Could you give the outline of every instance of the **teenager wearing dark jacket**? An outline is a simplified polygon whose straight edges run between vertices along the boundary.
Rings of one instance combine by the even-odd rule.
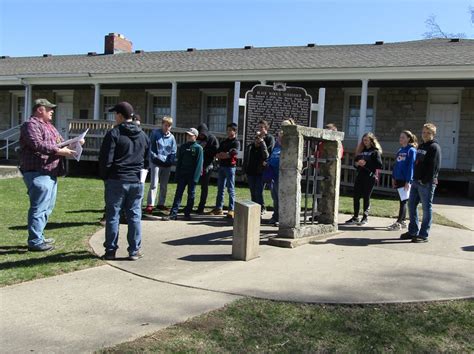
[[[187,135],[186,137],[187,141],[179,147],[177,156],[178,160],[176,166],[175,177],[177,184],[174,200],[169,216],[162,219],[165,220],[176,220],[184,191],[187,185],[188,188],[187,195],[188,193],[187,204],[184,210],[185,219],[190,221],[191,217],[190,215],[194,205],[195,191],[195,187],[198,182],[202,172],[203,160],[203,149],[196,141],[199,132],[194,128],[191,128],[186,131]]]
[[[441,165],[441,149],[439,144],[434,138],[436,134],[436,127],[433,123],[428,123],[423,126],[422,135],[423,143],[418,147],[417,152],[414,171],[413,182],[410,193],[409,203],[410,221],[408,231],[400,236],[401,239],[412,239],[412,242],[427,242],[432,221],[432,203],[435,191],[438,181],[438,175]],[[420,202],[422,203],[423,217],[420,227],[419,223],[417,207]]]
[[[217,153],[219,147],[219,143],[217,139],[214,135],[210,133],[206,124],[202,123],[198,128],[199,135],[197,141],[203,149],[203,168],[202,175],[200,181],[201,189],[201,193],[199,205],[197,211],[198,215],[204,213],[204,209],[207,201],[209,183],[213,167],[213,162]]]
[[[397,189],[402,188],[408,193],[410,190],[413,177],[414,167],[416,156],[417,139],[415,135],[406,129],[400,135],[399,141],[401,146],[396,155],[396,161],[392,171],[392,186]],[[388,230],[398,230],[405,229],[407,226],[405,222],[406,218],[408,199],[402,200],[400,192],[398,194],[400,201],[399,214],[396,222],[388,227]]]
[[[377,180],[377,170],[382,168],[382,164],[381,157],[382,149],[377,139],[373,133],[369,132],[364,135],[356,150],[355,157],[355,166],[357,170],[357,173],[354,186],[354,195],[353,199],[354,207],[354,216],[345,223],[350,224],[356,224],[363,225],[368,222],[368,216],[370,208],[370,198]],[[362,218],[359,222],[360,198],[363,198],[363,207],[364,209]]]
[[[129,260],[137,260],[142,256],[140,252],[141,242],[141,221],[142,211],[141,207],[143,196],[144,186],[140,179],[141,169],[148,168],[149,154],[149,139],[139,126],[132,121],[133,115],[133,108],[128,102],[121,102],[108,111],[115,113],[116,126],[106,134],[101,147],[99,157],[99,168],[101,178],[105,180],[106,224],[104,248],[105,246],[105,259],[114,259],[118,247],[119,227],[119,216],[121,209],[125,209],[128,225],[128,235],[127,233]]]
[[[256,133],[255,141],[248,145],[244,158],[243,171],[247,176],[252,201],[261,205],[261,211],[264,212],[263,185],[263,180],[262,176],[264,171],[269,154],[267,146],[260,132]]]
[[[234,215],[235,189],[235,176],[238,157],[238,153],[240,149],[240,143],[237,139],[237,133],[238,127],[236,123],[232,123],[227,126],[227,138],[223,141],[221,143],[218,149],[216,156],[219,161],[218,182],[218,189],[215,208],[208,214],[213,215],[223,215],[224,191],[226,186],[229,196],[229,207],[227,217],[233,219]]]

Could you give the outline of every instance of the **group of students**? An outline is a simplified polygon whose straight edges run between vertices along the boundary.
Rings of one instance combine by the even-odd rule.
[[[395,223],[387,227],[388,230],[398,230],[409,229],[399,237],[405,240],[410,239],[414,242],[427,242],[432,221],[432,204],[435,190],[438,183],[438,174],[441,166],[441,148],[435,138],[437,127],[431,123],[425,123],[422,130],[422,144],[418,145],[417,137],[409,130],[402,131],[399,138],[399,142],[401,146],[396,155],[395,163],[392,170],[392,186],[398,190],[400,203],[398,217]],[[363,135],[362,139],[356,148],[354,164],[357,171],[354,186],[353,204],[354,214],[345,224],[352,224],[363,225],[367,224],[370,208],[370,198],[378,179],[378,171],[383,168],[381,156],[382,149],[377,139],[373,133],[369,132]],[[423,217],[420,227],[417,208],[422,203]],[[360,204],[360,199],[363,199],[363,209],[362,218],[359,220]],[[410,224],[406,225],[407,203],[410,215]]]

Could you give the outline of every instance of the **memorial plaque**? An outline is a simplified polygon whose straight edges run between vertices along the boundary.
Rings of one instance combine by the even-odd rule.
[[[308,95],[305,89],[297,87],[288,87],[283,83],[275,83],[273,86],[269,85],[256,85],[251,90],[246,92],[246,102],[244,136],[244,147],[253,141],[257,130],[258,122],[263,119],[267,121],[270,126],[269,132],[275,136],[281,125],[282,121],[292,118],[298,125],[310,126],[311,120],[311,113],[312,97]]]

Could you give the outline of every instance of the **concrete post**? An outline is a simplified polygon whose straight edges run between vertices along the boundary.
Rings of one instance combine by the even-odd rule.
[[[360,110],[359,118],[358,137],[359,142],[365,132],[366,119],[367,107],[368,85],[368,79],[362,79],[361,97]]]
[[[299,227],[300,223],[301,205],[301,173],[303,165],[303,159],[304,139],[299,133],[296,126],[283,126],[282,150],[280,160],[279,185],[279,235],[283,237],[294,237],[294,229]]]
[[[94,108],[93,119],[95,120],[99,120],[100,118],[100,84],[96,83],[94,85]]]
[[[235,215],[233,232],[232,253],[232,258],[247,261],[258,257],[258,253],[260,238],[260,217],[261,207],[259,204],[249,201],[235,202]]]

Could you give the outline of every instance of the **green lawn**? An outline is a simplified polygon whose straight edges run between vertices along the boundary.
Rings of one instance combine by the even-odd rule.
[[[0,180],[1,209],[0,220],[0,286],[2,286],[78,270],[102,264],[100,260],[91,253],[88,244],[89,237],[101,227],[98,222],[103,212],[103,182],[97,179],[68,177],[59,179],[57,204],[48,224],[45,235],[56,239],[56,248],[53,252],[41,253],[27,252],[26,243],[27,234],[26,225],[28,206],[28,199],[22,179],[18,178]],[[398,213],[398,201],[388,198],[373,198],[371,215],[391,217]],[[352,210],[352,201],[351,197],[341,196],[340,201],[340,211],[349,214]],[[237,199],[248,199],[250,195],[248,189],[240,185],[237,189]],[[216,194],[216,187],[211,185],[208,200],[208,206],[212,207]],[[435,222],[452,226],[459,226],[439,216],[435,214]],[[175,185],[171,183],[167,199],[167,205],[171,205],[174,194]],[[269,191],[265,191],[265,199],[270,206],[271,200]],[[199,198],[199,189],[196,198]]]
[[[469,353],[474,351],[474,302],[470,300],[433,303],[372,305],[359,306],[298,304],[249,299],[244,299],[235,302],[219,310],[211,312],[138,339],[101,351],[105,353],[174,352],[226,352],[230,353],[265,352],[297,353],[308,352],[321,352],[362,353],[385,352],[407,353],[412,352],[427,353],[438,352]]]

